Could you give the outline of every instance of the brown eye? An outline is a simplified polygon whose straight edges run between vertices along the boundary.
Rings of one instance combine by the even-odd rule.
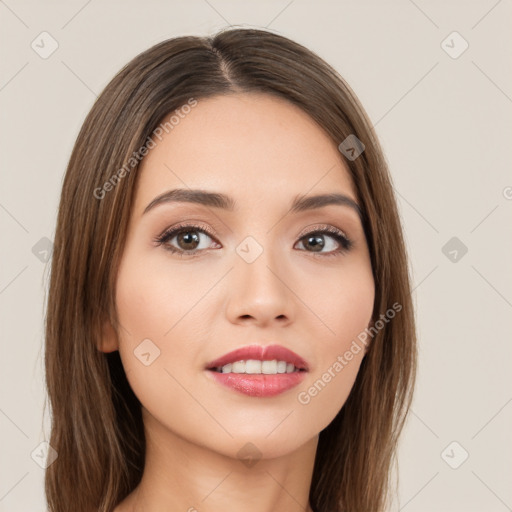
[[[210,248],[211,244],[208,243],[208,239],[212,240],[213,236],[205,228],[193,225],[181,225],[166,231],[155,240],[158,245],[162,245],[165,249],[183,256],[193,256],[197,253]]]
[[[305,238],[306,242],[302,244],[306,247],[310,246],[313,250],[313,252],[321,252],[323,248],[325,245],[325,241],[323,237],[323,235],[309,235]]]
[[[186,231],[182,231],[176,235],[176,242],[180,249],[187,250],[192,250],[196,249],[200,242],[200,237],[197,231],[188,230]]]
[[[347,251],[351,248],[353,244],[344,233],[336,228],[330,227],[329,228],[313,231],[303,236],[300,240],[300,242],[307,252],[311,252],[323,256],[333,256]]]

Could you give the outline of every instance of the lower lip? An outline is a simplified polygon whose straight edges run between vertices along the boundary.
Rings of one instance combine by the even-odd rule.
[[[223,373],[207,370],[217,382],[234,390],[249,396],[256,397],[270,397],[278,395],[298,385],[304,379],[307,372],[303,371],[297,372],[270,375],[266,374],[247,374]]]

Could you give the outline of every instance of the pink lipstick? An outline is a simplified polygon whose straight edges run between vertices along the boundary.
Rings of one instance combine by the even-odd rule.
[[[307,362],[294,352],[279,345],[262,346],[258,345],[252,345],[234,350],[207,364],[206,368],[213,379],[219,383],[249,396],[258,397],[272,397],[284,392],[296,386],[305,378],[305,374],[309,369]]]

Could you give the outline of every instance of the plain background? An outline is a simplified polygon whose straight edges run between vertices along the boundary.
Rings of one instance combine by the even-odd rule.
[[[62,179],[77,133],[96,96],[127,61],[157,42],[177,35],[208,35],[227,25],[267,28],[302,43],[332,64],[356,91],[376,128],[391,168],[410,255],[420,346],[419,380],[411,415],[404,431],[399,454],[399,497],[392,510],[411,512],[442,511],[512,511],[512,327],[512,175],[511,168],[512,112],[511,32],[512,6],[510,0],[449,1],[403,0],[365,2],[285,0],[274,1],[194,0],[189,2],[72,0],[60,1],[0,0],[1,50],[0,103],[2,111],[0,144],[2,164],[0,198],[2,253],[0,279],[2,349],[0,361],[1,394],[0,399],[0,511],[44,511],[43,470],[31,457],[45,437],[42,413],[45,395],[42,369],[44,305],[49,262],[44,261],[53,236]],[[57,51],[44,59],[30,45],[52,49],[44,30],[58,43]]]

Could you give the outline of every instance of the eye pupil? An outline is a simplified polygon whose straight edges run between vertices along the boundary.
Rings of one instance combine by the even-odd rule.
[[[313,249],[314,251],[319,252],[322,250],[325,244],[323,237],[319,235],[314,235],[316,236],[311,236],[307,238],[307,241]]]
[[[185,231],[177,235],[178,244],[180,244],[180,242],[184,241],[186,245],[185,245],[184,249],[195,249],[199,243],[199,237],[196,232],[192,231]],[[193,246],[195,247],[190,247],[191,242],[192,244],[197,244]],[[193,233],[192,235],[190,234]]]

